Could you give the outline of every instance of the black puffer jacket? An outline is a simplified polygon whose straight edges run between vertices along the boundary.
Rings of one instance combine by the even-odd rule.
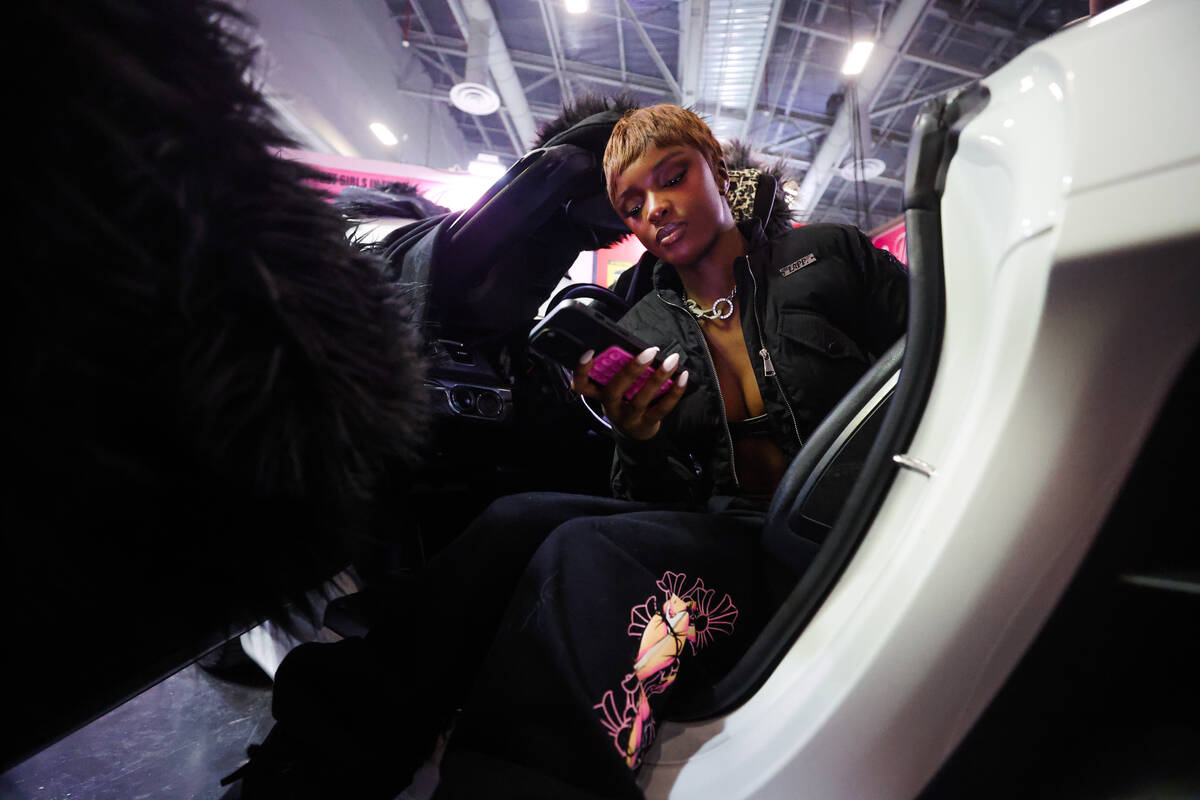
[[[743,330],[774,439],[790,460],[814,428],[879,355],[905,332],[908,304],[907,269],[891,255],[874,247],[860,231],[850,226],[823,224],[805,226],[768,241],[757,220],[738,225],[750,244],[749,253],[735,264]],[[733,445],[707,344],[696,319],[685,309],[682,285],[672,265],[659,261],[653,269],[653,287],[619,323],[666,354],[680,352],[683,369],[690,370],[689,388],[654,438],[643,443],[619,436],[613,472],[614,495],[631,499],[699,503],[714,495],[739,495]]]

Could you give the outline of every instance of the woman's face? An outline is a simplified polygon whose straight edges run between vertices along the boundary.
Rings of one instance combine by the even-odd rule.
[[[701,260],[713,247],[721,233],[735,225],[724,194],[729,177],[724,162],[718,162],[716,177],[703,155],[697,149],[684,145],[673,145],[662,148],[656,147],[645,152],[617,177],[613,205],[631,230],[649,251],[659,258],[677,266],[691,265]]]

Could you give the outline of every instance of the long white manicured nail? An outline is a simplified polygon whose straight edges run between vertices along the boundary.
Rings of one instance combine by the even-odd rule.
[[[637,364],[646,364],[653,360],[653,359],[660,349],[659,347],[650,347],[645,350],[636,357]]]
[[[680,376],[677,380],[677,384],[681,390],[686,387],[688,381],[689,373],[686,369]]]
[[[594,350],[591,349],[587,350],[580,356],[579,363],[581,365],[585,364],[592,360],[594,354]]]
[[[676,368],[679,362],[680,358],[678,353],[673,353],[665,359],[661,367],[663,371],[670,373]]]

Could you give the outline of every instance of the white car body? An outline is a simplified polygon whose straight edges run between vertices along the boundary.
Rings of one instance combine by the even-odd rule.
[[[991,100],[964,128],[948,171],[942,204],[946,305],[943,345],[931,396],[908,454],[932,467],[932,475],[902,469],[842,579],[762,688],[744,705],[718,720],[663,725],[640,778],[648,798],[903,798],[916,796],[955,749],[1009,675],[1049,615],[1089,548],[1180,369],[1200,340],[1200,109],[1194,81],[1200,76],[1200,3],[1189,0],[1132,0],[1035,45],[983,81]]]

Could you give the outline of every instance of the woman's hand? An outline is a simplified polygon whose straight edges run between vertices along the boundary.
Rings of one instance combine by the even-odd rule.
[[[623,397],[658,353],[659,348],[651,347],[632,359],[603,387],[588,378],[594,354],[591,350],[584,353],[573,375],[572,389],[582,395],[600,401],[608,418],[619,432],[630,438],[645,441],[656,435],[661,427],[661,422],[674,408],[683,394],[688,380],[688,371],[682,372],[669,390],[655,401],[655,396],[663,384],[672,376],[679,364],[678,353],[669,355],[635,395],[628,399]]]

